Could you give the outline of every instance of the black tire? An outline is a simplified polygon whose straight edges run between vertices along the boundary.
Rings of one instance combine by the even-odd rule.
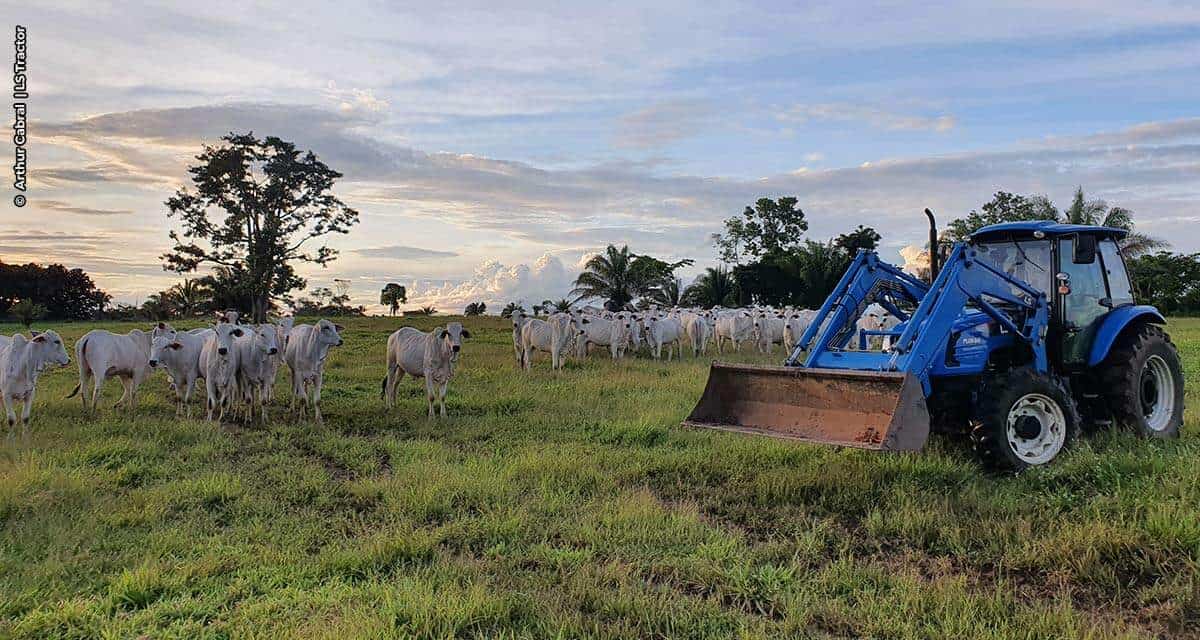
[[[973,409],[971,437],[976,454],[984,464],[996,470],[1019,472],[1031,466],[1047,464],[1071,446],[1078,434],[1081,422],[1076,402],[1058,376],[1037,373],[1031,367],[1021,367],[1006,372],[987,376],[976,393]],[[1014,433],[1011,439],[1009,431],[1010,413],[1014,413]],[[1029,433],[1029,438],[1021,437],[1020,433]]]
[[[1120,336],[1102,365],[1100,374],[1106,400],[1116,423],[1144,438],[1178,438],[1183,421],[1184,403],[1184,377],[1177,349],[1160,326],[1146,323],[1127,331]],[[1166,396],[1157,393],[1160,378],[1167,375],[1171,377],[1169,392],[1171,407],[1157,406]],[[1149,395],[1157,395],[1154,400],[1149,400]]]

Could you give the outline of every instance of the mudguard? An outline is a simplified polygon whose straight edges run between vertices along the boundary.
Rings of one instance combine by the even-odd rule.
[[[1095,334],[1088,361],[1088,366],[1095,366],[1101,363],[1107,356],[1113,344],[1122,331],[1131,323],[1137,321],[1143,321],[1158,324],[1166,324],[1165,317],[1152,305],[1129,305],[1114,309],[1105,316]]]

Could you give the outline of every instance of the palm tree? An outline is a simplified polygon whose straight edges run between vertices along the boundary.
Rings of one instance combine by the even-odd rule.
[[[659,287],[651,291],[648,297],[652,302],[664,307],[669,308],[679,306],[685,288],[681,279],[677,277],[666,279]]]
[[[630,252],[627,245],[618,250],[615,246],[609,245],[604,253],[592,257],[586,264],[584,270],[577,278],[571,294],[583,298],[603,298],[607,307],[611,309],[621,309],[638,295],[638,284],[631,268],[635,255]]]
[[[211,289],[204,280],[197,278],[187,279],[163,292],[164,301],[171,307],[175,315],[182,318],[187,318],[199,315],[210,308],[213,298]]]
[[[723,266],[709,267],[697,280],[684,291],[681,301],[685,304],[710,308],[716,306],[731,306],[736,305],[736,283],[730,271]]]
[[[1167,242],[1134,231],[1133,211],[1122,207],[1109,207],[1105,201],[1100,199],[1086,200],[1081,186],[1076,189],[1071,205],[1063,212],[1066,222],[1072,224],[1105,226],[1127,230],[1128,234],[1120,243],[1122,251],[1127,257],[1132,258],[1168,246]]]
[[[515,302],[509,302],[502,310],[500,314],[502,318],[510,318],[514,313],[518,312],[524,313],[524,307]]]
[[[564,298],[552,302],[552,307],[555,312],[565,313],[570,312],[572,303],[568,300]]]

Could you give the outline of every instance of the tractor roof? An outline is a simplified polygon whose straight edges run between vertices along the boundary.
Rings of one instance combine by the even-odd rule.
[[[1027,236],[1039,231],[1048,237],[1059,236],[1081,233],[1087,233],[1122,238],[1128,234],[1127,230],[1111,227],[1059,223],[1051,220],[1036,220],[1034,221],[1020,221],[995,224],[983,227],[971,234],[971,240],[976,241],[986,240],[1004,236]]]

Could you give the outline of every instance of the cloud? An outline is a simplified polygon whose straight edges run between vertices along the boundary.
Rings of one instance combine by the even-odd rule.
[[[560,258],[548,253],[543,255],[531,265],[522,263],[509,266],[494,260],[488,260],[479,265],[471,276],[463,281],[438,285],[427,283],[413,283],[408,292],[408,307],[418,307],[430,305],[447,312],[458,312],[469,303],[483,301],[491,310],[498,311],[509,302],[520,302],[527,309],[545,299],[555,299],[566,297],[572,288],[577,271],[568,270]]]
[[[95,216],[113,216],[128,215],[134,213],[130,210],[124,209],[102,209],[86,207],[74,206],[62,201],[54,200],[40,200],[35,203],[37,208],[56,212],[80,215]]]
[[[797,105],[775,114],[777,119],[784,122],[798,124],[814,121],[864,122],[876,128],[890,130],[915,131],[923,130],[945,132],[955,128],[957,122],[954,116],[946,114],[933,116],[925,115],[901,114],[873,107],[844,103],[825,103]]]
[[[617,146],[641,149],[661,147],[674,142],[697,135],[703,130],[713,124],[714,112],[707,103],[696,101],[675,100],[655,104],[627,114],[621,118],[616,140]]]
[[[401,245],[385,246],[356,249],[352,252],[363,257],[376,258],[419,260],[454,257],[458,256],[458,252],[434,250]]]

